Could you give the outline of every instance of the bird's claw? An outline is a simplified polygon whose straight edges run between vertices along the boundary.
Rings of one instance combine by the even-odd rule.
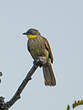
[[[38,58],[39,59],[35,59],[33,62],[33,64],[35,64],[41,67],[43,64],[43,62]]]
[[[41,67],[42,65],[46,64],[47,60],[46,61],[46,57],[40,57],[37,59],[35,59],[33,63]]]

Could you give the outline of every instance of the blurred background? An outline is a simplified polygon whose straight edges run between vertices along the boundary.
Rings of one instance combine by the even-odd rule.
[[[27,31],[30,28],[34,28],[38,29],[43,36],[47,38],[50,44],[53,53],[54,59],[53,69],[55,74],[57,83],[56,87],[46,87],[44,84],[43,73],[41,68],[38,68],[36,72],[34,74],[31,81],[28,84],[24,90],[21,95],[21,99],[17,101],[11,109],[12,110],[22,110],[27,108],[29,110],[65,110],[68,104],[72,105],[71,104],[76,100],[78,100],[83,99],[83,86],[82,88],[83,80],[83,0],[20,0],[4,0],[0,1],[0,71],[3,72],[2,81],[0,85],[0,96],[4,96],[5,97],[5,101],[8,101],[14,94],[21,83],[32,66],[33,62],[33,60],[31,56],[27,50],[27,37],[22,35],[22,33]],[[79,110],[83,110],[83,106],[79,106]]]

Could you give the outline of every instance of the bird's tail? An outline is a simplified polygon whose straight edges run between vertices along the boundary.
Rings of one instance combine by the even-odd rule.
[[[44,65],[43,66],[43,72],[45,81],[45,85],[48,86],[55,86],[56,85],[56,81],[52,68],[51,64],[46,65],[48,64]]]

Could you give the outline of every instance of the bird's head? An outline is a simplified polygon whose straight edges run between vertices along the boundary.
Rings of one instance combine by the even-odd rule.
[[[26,36],[30,39],[33,39],[39,36],[40,36],[40,32],[36,29],[32,29],[32,28],[27,31],[28,32],[23,33],[23,35],[28,35]]]

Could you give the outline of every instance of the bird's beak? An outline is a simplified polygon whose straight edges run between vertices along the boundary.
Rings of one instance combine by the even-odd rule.
[[[23,35],[27,35],[27,33],[22,33]]]

